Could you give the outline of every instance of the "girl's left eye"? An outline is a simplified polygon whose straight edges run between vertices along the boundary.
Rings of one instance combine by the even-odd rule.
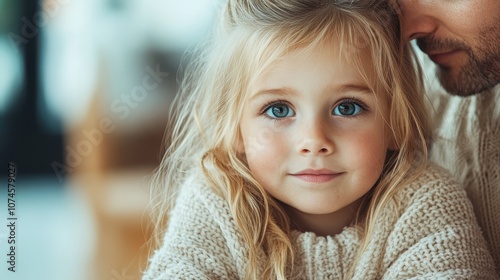
[[[348,101],[350,102],[343,102],[339,104],[333,109],[333,113],[334,115],[343,116],[354,116],[360,114],[363,110],[363,108],[358,104],[354,102]]]

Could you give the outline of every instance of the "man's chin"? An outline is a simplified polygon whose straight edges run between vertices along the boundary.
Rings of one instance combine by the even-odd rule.
[[[437,67],[437,75],[442,86],[448,93],[452,95],[465,97],[474,95],[489,91],[490,90],[500,83],[500,74],[494,75],[491,73],[483,73],[478,69],[472,69],[476,67],[465,67],[460,71],[451,68],[443,67]]]

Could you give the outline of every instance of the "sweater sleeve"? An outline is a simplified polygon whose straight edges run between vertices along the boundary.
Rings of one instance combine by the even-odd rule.
[[[384,260],[386,269],[383,279],[499,279],[495,272],[493,262],[474,215],[471,204],[466,195],[465,191],[457,186],[452,179],[443,175],[444,171],[438,168],[432,168],[425,177],[429,180],[412,193],[406,193],[409,202],[402,215],[396,223],[387,241],[387,250]]]
[[[234,260],[228,245],[236,243],[232,240],[231,234],[227,234],[224,229],[230,221],[226,216],[220,213],[220,209],[216,209],[212,201],[222,199],[205,189],[188,186],[180,192],[176,205],[171,213],[168,228],[163,241],[162,247],[155,252],[144,275],[142,280],[179,279],[238,279]]]

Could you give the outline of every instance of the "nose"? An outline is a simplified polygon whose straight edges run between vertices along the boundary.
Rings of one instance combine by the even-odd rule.
[[[436,7],[433,7],[433,2],[437,0],[398,0],[400,8],[402,18],[404,34],[407,39],[410,40],[427,36],[432,33],[436,31],[439,26],[438,18],[434,17],[432,13],[433,13]]]
[[[332,154],[334,151],[334,144],[330,137],[332,128],[325,123],[321,121],[314,121],[310,122],[304,123],[298,133],[300,136],[300,140],[298,144],[297,149],[298,153],[304,156],[316,156],[320,155],[324,156]]]

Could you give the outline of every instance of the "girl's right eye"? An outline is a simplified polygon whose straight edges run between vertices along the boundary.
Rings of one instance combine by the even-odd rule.
[[[295,112],[286,104],[282,103],[277,103],[267,107],[264,112],[266,115],[272,118],[276,118],[278,119],[293,116]]]

